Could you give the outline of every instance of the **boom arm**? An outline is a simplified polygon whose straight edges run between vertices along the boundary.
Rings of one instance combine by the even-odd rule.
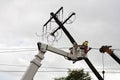
[[[82,53],[78,51],[80,51],[81,50],[76,51],[79,53],[71,54],[69,53],[59,49],[52,47],[42,43],[37,43],[39,52],[36,56],[35,54],[35,58],[31,61],[30,65],[27,70],[23,76],[21,80],[33,80],[34,77],[38,70],[41,65],[41,61],[44,59],[44,55],[46,51],[54,52],[55,53],[62,56],[67,57],[73,61],[75,61],[79,60],[80,57],[84,59],[88,65],[92,70],[95,74],[99,80],[103,80],[99,73],[97,71],[89,60],[90,59],[86,58],[81,57],[81,55],[78,55]],[[74,53],[74,48],[73,51]]]
[[[30,65],[24,75],[21,80],[33,80],[34,76],[38,70],[41,65],[40,61],[41,62],[44,58],[44,55],[46,51],[50,51],[55,53],[59,55],[61,55],[65,57],[72,58],[70,59],[74,60],[77,58],[71,54],[68,53],[62,50],[52,47],[42,43],[37,43],[39,52],[36,56],[35,54],[35,58],[31,61]]]

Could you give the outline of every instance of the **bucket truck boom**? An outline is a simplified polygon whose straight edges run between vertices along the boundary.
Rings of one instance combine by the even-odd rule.
[[[73,61],[77,61],[81,58],[84,58],[80,55],[83,54],[83,50],[82,52],[79,47],[76,52],[76,48],[74,48],[70,51],[75,52],[77,53],[71,54],[69,53],[64,51],[50,46],[39,42],[38,44],[37,42],[39,52],[38,53],[36,56],[35,54],[35,58],[31,61],[30,65],[24,75],[21,80],[33,80],[34,77],[36,73],[41,65],[40,61],[41,62],[44,58],[44,53],[45,55],[46,51],[49,51],[57,54],[68,58]]]

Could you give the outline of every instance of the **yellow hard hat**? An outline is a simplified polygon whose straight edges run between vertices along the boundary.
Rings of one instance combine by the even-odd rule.
[[[88,41],[86,41],[82,44],[85,46],[88,46]]]

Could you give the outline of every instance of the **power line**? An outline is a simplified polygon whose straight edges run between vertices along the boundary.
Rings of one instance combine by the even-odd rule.
[[[31,49],[37,49],[35,48],[28,48],[22,47],[24,48],[0,48],[0,50],[20,50]]]
[[[16,73],[21,72],[27,72],[25,71],[16,71],[4,70],[0,70],[0,72],[18,72]],[[67,71],[36,71],[39,72],[69,72]]]
[[[29,67],[25,65],[16,65],[4,64],[0,64],[2,66],[15,67]],[[43,67],[45,66],[41,67],[41,68],[50,69],[71,69],[69,68],[56,67]]]
[[[10,49],[6,48],[0,48],[0,53],[6,53],[19,52],[26,52],[35,51],[39,51],[35,48],[8,48]],[[71,47],[60,47],[57,49],[69,49]],[[90,47],[90,48],[95,50],[99,50],[99,48],[94,48]],[[120,49],[111,49],[114,50],[120,51]]]
[[[0,70],[0,72],[1,72],[14,73],[14,72],[18,73],[23,72],[27,72],[25,71],[24,71],[20,70],[22,71],[18,70]],[[46,73],[53,72],[68,72],[68,70],[62,70],[60,71],[61,70],[58,71],[52,70],[50,71],[51,70],[47,71],[40,70],[42,71],[36,71],[39,72],[48,72]],[[114,73],[112,74],[116,73],[120,73],[120,72],[116,71],[106,71],[106,73]],[[87,72],[92,73],[92,71],[84,71]],[[97,71],[101,73],[103,72],[101,71]]]
[[[4,49],[6,48],[2,49],[4,48],[0,49],[0,53],[6,53],[19,52],[26,52],[35,51],[39,51],[35,48],[18,48],[6,49],[8,48]],[[59,47],[61,48],[57,48],[60,49],[68,49],[68,47]]]
[[[66,68],[66,67],[44,67],[44,66],[40,68],[45,68],[45,69],[54,69],[54,70],[46,70],[46,71],[41,70],[41,71],[38,71],[38,72],[68,72],[68,69],[74,69],[74,68]],[[120,73],[120,71],[119,71],[120,69],[119,68],[105,68],[109,70],[106,70],[106,73]],[[16,73],[20,73],[21,72],[21,73],[26,71],[20,71],[20,70],[0,70],[0,72],[8,72],[8,73],[14,73],[15,71]],[[9,64],[0,64],[1,66],[8,66],[8,67],[29,67],[25,65],[9,65]],[[85,72],[89,72],[89,73],[92,73],[92,71],[89,70],[85,70],[89,68],[84,68]],[[102,73],[102,68],[97,68],[97,69],[101,69],[101,70],[98,70],[98,72]],[[110,70],[110,69],[112,69]],[[76,68],[75,68],[76,69]],[[116,69],[117,69],[117,70]],[[56,71],[57,70],[57,71]],[[114,71],[113,71],[114,70]]]
[[[35,51],[37,50],[9,50],[11,51],[7,50],[5,51],[0,51],[0,53],[6,53],[19,52],[26,52]]]
[[[50,69],[68,69],[66,70],[70,69],[74,69],[75,68],[65,67],[49,67],[41,66],[41,68]],[[1,66],[14,67],[29,67],[25,65],[18,65],[6,64],[0,64]],[[105,68],[107,70],[120,70],[120,68]],[[103,68],[102,67],[100,68],[96,68],[102,70]],[[83,68],[86,69],[90,69],[88,68]]]
[[[37,48],[27,48],[23,47],[25,48],[0,48],[0,50],[21,50],[30,49],[31,50],[32,49],[37,50]],[[55,48],[62,49],[69,49],[71,47],[57,47]]]
[[[94,48],[90,47],[90,48],[95,50],[99,50],[101,48]],[[111,50],[115,51],[113,50],[120,51],[120,49],[111,49]]]
[[[28,67],[24,65],[16,65],[4,64],[0,64],[2,66],[14,67]]]

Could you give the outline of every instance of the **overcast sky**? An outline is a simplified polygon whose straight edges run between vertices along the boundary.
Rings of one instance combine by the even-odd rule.
[[[39,37],[35,34],[42,35],[42,29],[43,25],[50,17],[50,12],[56,12],[62,5],[64,9],[64,19],[67,18],[70,12],[74,12],[76,13],[76,17],[75,21],[71,24],[65,24],[65,25],[67,29],[71,34],[73,36],[77,43],[82,44],[83,41],[88,40],[89,42],[89,46],[92,47],[98,48],[102,46],[103,45],[112,45],[114,49],[115,48],[119,49],[120,45],[120,36],[119,38],[120,32],[120,1],[118,0],[50,0],[0,0],[0,51],[5,51],[9,49],[13,49],[17,48],[17,50],[21,48],[33,48],[37,49],[37,42],[46,42],[46,37],[44,40],[40,37]],[[37,54],[37,51],[31,51],[27,52],[14,52],[0,53],[0,71],[4,70],[7,71],[13,71],[17,70],[25,71],[30,62],[34,57],[35,54]],[[41,71],[44,70],[48,71],[49,70],[55,71],[55,69],[44,68],[46,67],[67,68],[75,69],[78,68],[85,68],[86,72],[87,70],[91,71],[87,65],[84,61],[80,61],[74,64],[72,64],[72,62],[66,60],[62,57],[58,55],[48,52],[45,54],[45,58],[42,62],[42,68],[40,68]],[[104,57],[104,61],[106,73],[105,76],[105,80],[110,80],[114,79],[116,80],[120,80],[120,73],[112,73],[106,72],[109,71],[115,72],[118,71],[120,72],[120,65],[109,56],[110,55],[105,54]],[[102,54],[98,51],[96,50],[92,50],[88,53],[88,57],[90,60],[99,71],[101,71],[102,65]],[[37,73],[34,80],[54,80],[55,77],[59,77],[67,75],[67,73],[53,72],[40,72],[42,73]],[[0,72],[0,80],[20,80],[24,73],[22,72],[11,73],[9,72]],[[60,40],[52,45],[52,46],[57,47],[62,47],[71,46],[71,44],[68,38],[63,34]],[[16,65],[23,65],[26,67],[15,66],[11,66],[3,65],[1,64]],[[90,72],[91,75],[93,80],[97,80],[96,76]],[[115,50],[115,54],[120,58],[120,52]],[[56,70],[60,72],[61,69]],[[65,71],[68,69],[62,69]],[[56,27],[55,25],[53,24]]]

